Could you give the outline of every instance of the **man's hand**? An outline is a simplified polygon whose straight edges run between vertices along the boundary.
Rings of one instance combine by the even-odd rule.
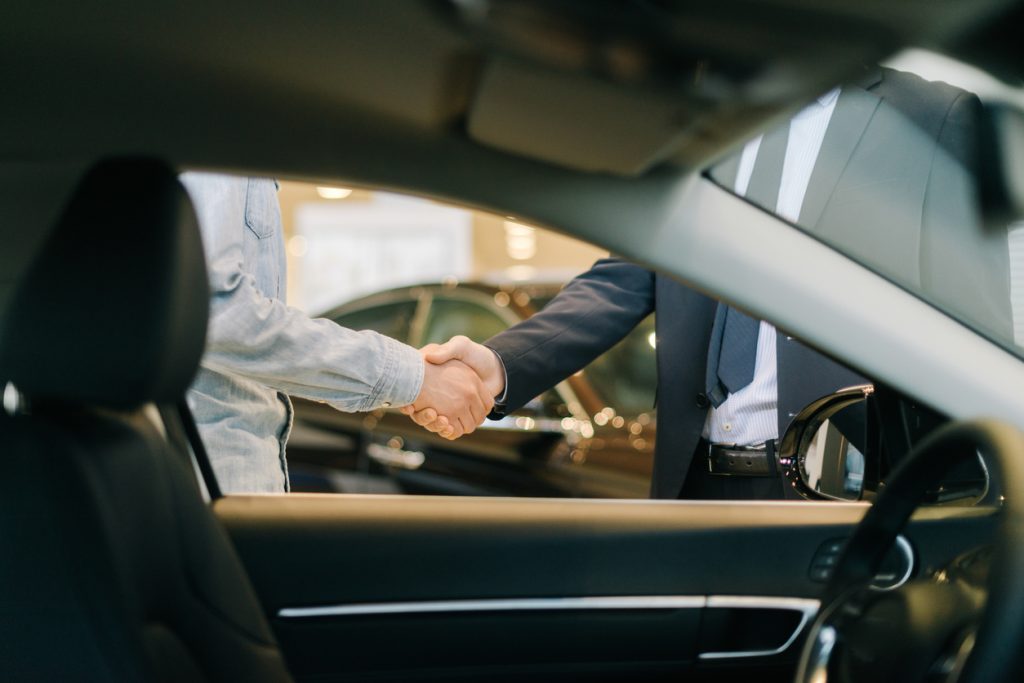
[[[410,414],[414,412],[425,413],[428,409],[434,412],[432,422],[439,423],[435,430],[448,438],[454,439],[471,432],[482,422],[493,407],[494,400],[476,372],[460,360],[450,360],[436,363],[425,360],[424,377],[420,393],[412,404],[403,408],[403,412]]]
[[[483,416],[467,430],[454,422],[448,414],[437,406],[423,403],[418,400],[413,404],[402,409],[402,412],[411,417],[418,425],[452,440],[470,432],[481,423],[493,405],[493,399],[504,392],[505,374],[501,363],[494,352],[464,336],[457,336],[442,345],[433,344],[423,347],[421,351],[429,367],[433,364],[447,364],[454,361],[463,363],[473,370],[482,384],[484,393],[489,401]]]

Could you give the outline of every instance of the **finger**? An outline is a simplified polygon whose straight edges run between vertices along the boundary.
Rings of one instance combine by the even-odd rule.
[[[465,432],[461,422],[457,417],[451,425],[450,423],[449,429],[441,434],[445,438],[453,441],[461,437]]]
[[[484,407],[484,419],[492,412],[495,404],[495,398],[487,391],[485,386],[482,392],[481,397]]]
[[[413,420],[419,425],[428,431],[435,433],[441,433],[449,429],[450,424],[447,418],[443,416],[426,416],[419,414],[419,419]],[[430,417],[434,417],[434,419],[426,419]]]
[[[486,416],[485,405],[479,392],[467,397],[464,414],[460,417],[464,425],[465,433],[472,433],[479,424],[483,421]]]
[[[421,355],[426,355],[427,353],[436,352],[441,346],[435,343],[431,343],[426,345],[425,345],[419,349]]]
[[[431,408],[427,408],[422,410],[417,411],[410,416],[415,423],[421,426],[425,426],[437,420],[438,416],[435,410]]]
[[[423,428],[429,432],[439,434],[443,437],[450,429],[450,425],[447,423],[436,421],[423,426]]]
[[[470,407],[473,422],[471,427],[474,429],[485,420],[488,411],[481,395],[477,395],[472,403]]]
[[[414,405],[410,404],[400,408],[400,412],[405,415],[412,416],[415,411]]]
[[[437,419],[424,426],[430,431],[436,433],[442,433],[449,430],[450,424],[447,418],[443,416],[439,416]]]
[[[457,426],[456,429],[456,434],[453,438],[453,440],[459,438],[472,431],[473,427],[472,423],[466,421],[459,417],[455,421]]]
[[[428,431],[437,434],[443,435],[444,432],[451,429],[452,425],[446,417],[442,416],[438,416],[435,420],[419,422],[416,423]]]
[[[443,434],[451,428],[445,423],[435,421],[427,424],[421,425],[422,428],[429,432],[439,434],[443,436],[445,435]]]

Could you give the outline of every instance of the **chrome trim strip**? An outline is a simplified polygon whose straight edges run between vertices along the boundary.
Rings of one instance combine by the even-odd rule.
[[[780,597],[735,596],[708,596],[706,606],[710,608],[776,609],[797,611],[802,613],[801,620],[785,643],[772,650],[709,652],[699,654],[699,659],[706,660],[772,656],[783,653],[792,645],[808,623],[817,613],[820,607],[820,601],[815,599],[807,599]]]
[[[826,682],[828,678],[828,670],[831,657],[838,639],[838,635],[834,626],[826,625],[818,632],[807,659],[807,667],[809,672],[805,676],[800,670],[797,675],[797,683],[808,681],[813,683]],[[802,670],[805,662],[800,661]]]
[[[603,596],[595,597],[529,598],[374,603],[279,609],[277,616],[284,619],[301,619],[305,618],[484,612],[580,610],[658,610],[716,608],[761,609],[781,609],[801,612],[801,620],[784,644],[772,650],[699,653],[699,658],[707,660],[771,656],[783,653],[792,645],[807,624],[819,610],[820,602],[814,599],[750,596]]]
[[[990,490],[991,476],[987,465],[983,456],[979,450],[976,453],[984,475],[985,485],[983,490],[976,502],[979,502],[987,496]]]
[[[279,609],[277,617],[290,619],[301,618],[408,614],[507,611],[582,610],[693,609],[703,608],[708,600],[703,596],[609,596],[601,597],[499,599],[376,603]]]

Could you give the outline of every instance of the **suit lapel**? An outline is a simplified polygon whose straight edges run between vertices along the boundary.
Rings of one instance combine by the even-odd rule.
[[[808,185],[798,222],[802,227],[814,230],[857,145],[881,101],[879,97],[857,85],[843,86],[831,118]]]

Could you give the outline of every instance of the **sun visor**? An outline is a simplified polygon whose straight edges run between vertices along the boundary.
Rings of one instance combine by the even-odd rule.
[[[470,136],[476,141],[511,153],[581,170],[628,175],[640,174],[671,153],[672,144],[687,121],[693,119],[683,102],[660,95],[601,81],[581,73],[548,69],[507,59],[497,59],[489,62],[485,68],[469,113],[468,126]]]

